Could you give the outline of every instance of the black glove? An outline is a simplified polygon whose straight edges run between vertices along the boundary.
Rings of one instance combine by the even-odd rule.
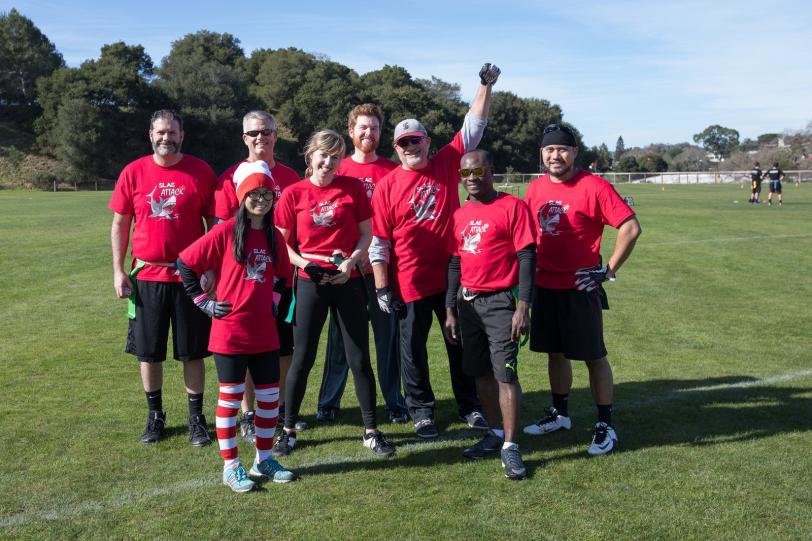
[[[594,267],[578,269],[575,273],[577,278],[575,284],[580,292],[584,290],[588,292],[593,290],[598,287],[605,281],[615,281],[615,276],[613,275],[609,276],[609,268],[606,266],[597,265]]]
[[[493,64],[485,63],[482,67],[479,73],[480,79],[482,85],[492,85],[496,83],[501,72],[500,68]]]
[[[194,299],[195,305],[210,317],[216,318],[220,318],[228,314],[232,311],[232,306],[230,302],[226,301],[216,301],[203,294]]]
[[[382,312],[389,313],[398,313],[405,308],[405,304],[399,299],[395,297],[389,285],[381,288],[376,288],[376,294],[379,307]]]
[[[305,271],[312,281],[316,283],[320,283],[325,273],[325,269],[319,265],[311,262],[306,265],[303,270]]]

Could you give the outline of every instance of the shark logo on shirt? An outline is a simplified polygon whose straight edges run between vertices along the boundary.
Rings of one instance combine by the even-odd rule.
[[[359,177],[359,181],[363,184],[367,196],[371,201],[374,191],[375,185],[372,178],[368,177],[364,178]]]
[[[335,224],[334,217],[335,219],[335,211],[337,207],[333,201],[322,201],[313,206],[310,211],[313,220],[313,224],[318,227],[333,227]]]
[[[246,272],[245,281],[255,281],[261,283],[265,282],[264,274],[267,269],[267,262],[272,259],[266,254],[266,249],[254,249],[247,259],[246,264]]]
[[[409,203],[415,213],[415,221],[436,220],[438,215],[437,204],[437,194],[441,188],[437,184],[427,181],[416,188]]]
[[[544,234],[555,236],[559,235],[561,231],[557,231],[557,227],[560,225],[561,215],[566,214],[570,205],[563,205],[561,201],[551,201],[544,204],[538,211],[539,229]]]
[[[177,196],[182,195],[184,191],[183,187],[176,188],[173,181],[168,183],[158,183],[147,196],[147,200],[150,206],[150,213],[148,217],[153,218],[160,218],[170,220],[179,216],[173,212],[177,203]],[[155,191],[159,189],[161,190],[156,199]]]
[[[482,251],[478,248],[483,236],[489,230],[489,224],[485,223],[481,220],[471,220],[463,229],[461,232],[461,236],[463,243],[461,251],[476,255]]]

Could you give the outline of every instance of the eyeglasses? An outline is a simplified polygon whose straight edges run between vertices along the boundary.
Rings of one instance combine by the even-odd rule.
[[[464,168],[459,170],[460,176],[464,178],[464,177],[468,177],[472,175],[476,177],[482,177],[489,168],[486,166],[478,166],[480,167],[468,168]]]
[[[412,145],[416,145],[422,142],[426,137],[424,136],[412,136],[408,137],[404,137],[400,139],[395,144],[403,149],[407,148],[410,144]]]
[[[272,201],[274,198],[274,191],[266,190],[261,192],[254,191],[248,192],[248,197],[251,201],[258,202],[262,199],[266,201]]]
[[[261,135],[266,136],[270,135],[274,130],[269,128],[265,128],[267,129],[255,130],[251,130],[244,133],[244,135],[246,135],[252,137],[256,137],[261,134]]]

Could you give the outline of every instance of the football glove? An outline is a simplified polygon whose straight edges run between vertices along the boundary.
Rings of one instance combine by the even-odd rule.
[[[482,67],[479,73],[481,84],[486,85],[492,85],[496,83],[501,72],[500,68],[493,64],[489,63],[485,63]]]
[[[398,313],[406,307],[403,302],[395,297],[389,285],[382,288],[376,288],[376,294],[379,307],[382,312],[387,313]]]
[[[208,297],[205,293],[194,299],[194,302],[198,308],[210,317],[216,318],[220,318],[228,314],[232,311],[232,306],[230,302],[224,301],[217,301]]]
[[[615,281],[615,275],[609,276],[610,269],[606,266],[597,265],[594,267],[578,269],[575,273],[576,277],[575,285],[579,291],[585,290],[588,292],[593,290],[598,287],[605,281]]]
[[[306,265],[303,269],[307,274],[313,282],[319,284],[325,274],[325,269],[319,265],[311,262]]]

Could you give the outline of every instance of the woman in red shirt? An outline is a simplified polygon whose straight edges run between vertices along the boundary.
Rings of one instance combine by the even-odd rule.
[[[368,318],[365,299],[367,294],[357,265],[365,259],[371,239],[371,224],[372,210],[363,184],[354,178],[334,174],[345,153],[344,139],[333,130],[323,130],[313,134],[306,145],[307,178],[288,187],[283,193],[275,210],[277,225],[287,244],[290,261],[297,269],[297,274],[293,361],[286,379],[284,429],[273,448],[274,456],[283,456],[291,453],[296,441],[295,423],[305,393],[308,376],[314,364],[321,332],[330,308],[335,308],[345,347],[346,358],[352,371],[365,429],[363,444],[377,456],[392,456],[396,450],[376,427],[376,392],[368,345]]]
[[[242,163],[235,173],[235,181],[239,181],[236,192],[240,205],[235,217],[218,224],[208,233],[181,252],[177,263],[186,291],[200,309],[213,318],[208,349],[213,353],[219,381],[219,398],[216,413],[216,433],[224,465],[223,482],[236,492],[246,492],[255,488],[250,476],[282,483],[294,480],[296,476],[272,458],[273,436],[277,425],[279,396],[279,340],[275,325],[276,307],[282,290],[291,278],[291,267],[283,238],[274,226],[273,205],[274,201],[273,180],[265,162]],[[247,370],[256,384],[256,457],[248,475],[240,462],[237,451],[236,434],[237,413],[243,396]],[[208,269],[214,270],[217,285],[215,298],[208,297],[200,288],[200,277]]]

